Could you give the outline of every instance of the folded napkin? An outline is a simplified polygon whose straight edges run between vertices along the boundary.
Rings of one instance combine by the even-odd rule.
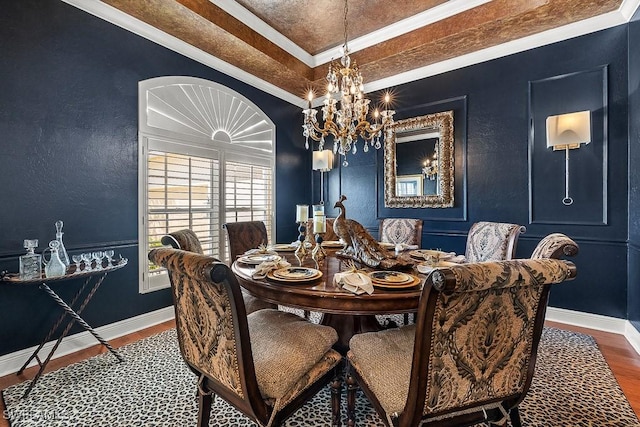
[[[300,246],[300,241],[296,240],[292,242],[291,241],[290,246],[297,248]],[[305,248],[309,248],[312,247],[312,244],[309,242],[305,240]]]
[[[252,278],[257,279],[264,279],[270,271],[276,270],[282,268],[290,267],[291,265],[290,263],[284,260],[277,261],[266,261],[261,263],[257,265],[253,273],[252,274]]]
[[[447,260],[447,261],[460,264],[462,263],[466,263],[466,259],[464,255],[457,255]]]
[[[335,273],[333,280],[334,284],[341,286],[344,289],[359,295],[366,292],[368,294],[373,293],[373,287],[371,279],[367,274],[361,272],[345,271],[347,272]]]
[[[395,245],[395,252],[397,253],[402,252],[408,250],[415,250],[419,248],[418,245],[412,245],[401,243],[399,243]]]
[[[248,250],[242,255],[266,254],[274,254],[278,253],[272,248],[274,247],[270,246],[261,245],[257,248]]]
[[[415,266],[416,270],[421,273],[427,275],[437,268],[437,266],[434,266],[427,263],[420,263],[416,265]]]

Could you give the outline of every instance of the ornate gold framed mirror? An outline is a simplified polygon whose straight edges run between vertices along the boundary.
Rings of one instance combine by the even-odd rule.
[[[384,145],[385,207],[396,208],[420,208],[424,207],[443,208],[454,206],[454,140],[453,111],[446,111],[397,121],[386,129]]]

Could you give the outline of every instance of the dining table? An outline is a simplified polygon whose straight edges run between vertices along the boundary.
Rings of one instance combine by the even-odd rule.
[[[421,292],[426,276],[412,270],[402,270],[417,277],[415,285],[407,288],[391,288],[374,286],[373,293],[356,294],[344,289],[333,281],[335,273],[346,271],[353,265],[351,260],[340,256],[336,248],[325,248],[326,257],[317,264],[310,256],[304,259],[301,266],[319,269],[321,276],[309,281],[291,281],[285,282],[273,280],[268,277],[262,278],[252,277],[256,267],[237,260],[232,264],[232,270],[238,279],[240,286],[255,297],[271,303],[322,313],[320,324],[333,327],[338,332],[338,341],[334,347],[339,352],[346,354],[352,336],[359,333],[377,331],[383,328],[375,316],[381,314],[397,314],[413,312],[417,310]],[[292,252],[279,251],[278,255],[287,260],[293,266],[299,266],[298,261]],[[359,267],[363,271],[375,271],[375,268]],[[389,256],[394,256],[393,250]]]

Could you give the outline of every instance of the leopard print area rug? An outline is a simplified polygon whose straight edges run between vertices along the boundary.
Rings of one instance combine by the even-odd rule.
[[[175,427],[195,425],[197,412],[195,376],[188,370],[179,353],[175,330],[170,330],[125,346],[120,350],[126,361],[118,364],[111,354],[105,353],[47,374],[42,377],[27,399],[20,399],[28,384],[24,382],[8,388],[2,392],[7,409],[4,417],[9,419],[12,427],[84,426],[88,427],[161,426]],[[537,366],[531,389],[521,406],[521,414],[524,426],[600,426],[634,427],[640,424],[591,336],[550,328],[545,328],[539,349]],[[329,388],[326,388],[283,423],[287,427],[328,426],[331,418]],[[210,426],[254,426],[256,425],[218,397],[212,410]],[[357,425],[371,427],[384,425],[364,395],[359,392],[357,399]],[[343,393],[343,420],[346,421],[346,401]]]

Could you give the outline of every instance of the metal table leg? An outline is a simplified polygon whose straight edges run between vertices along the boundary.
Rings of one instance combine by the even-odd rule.
[[[23,395],[23,399],[27,397],[39,379],[63,338],[67,335],[74,323],[78,322],[84,329],[88,331],[117,358],[119,362],[125,361],[123,357],[83,319],[80,315],[99,287],[106,276],[104,273],[96,282],[79,307],[77,312],[56,294],[45,282],[39,286],[66,312],[58,320],[47,336],[48,338],[62,321],[66,315],[72,316],[71,319],[47,356],[44,362],[40,363],[37,353],[42,347],[42,343],[30,359],[30,360],[35,356],[38,361],[40,368]],[[90,279],[87,280],[80,291],[74,298],[71,305],[75,303],[82,291],[84,290]]]
[[[20,375],[27,367],[31,361],[35,358],[39,366],[42,366],[42,362],[39,357],[38,353],[40,352],[42,348],[50,339],[61,324],[67,315],[66,311],[63,312],[36,349],[32,354],[25,362],[16,375]],[[88,277],[74,297],[70,305],[74,307],[78,299],[84,291],[86,287],[90,281],[90,277]],[[61,337],[56,341],[61,341],[62,337]]]

